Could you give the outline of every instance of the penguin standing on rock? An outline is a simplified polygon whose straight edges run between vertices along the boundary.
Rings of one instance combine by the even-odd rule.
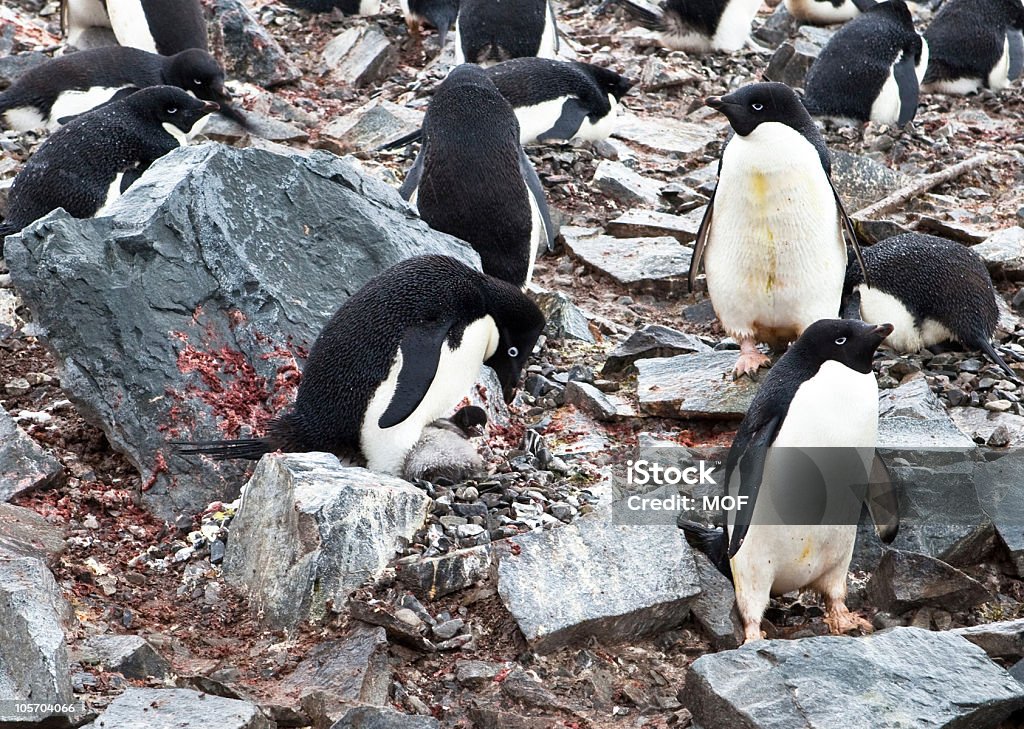
[[[7,218],[0,226],[0,238],[18,231],[57,208],[63,208],[74,218],[87,218],[102,214],[143,172],[152,162],[187,142],[187,136],[199,120],[218,108],[216,103],[198,100],[177,87],[156,86],[141,90],[129,96],[77,117],[56,131],[28,161],[16,177],[9,192]]]
[[[803,22],[819,25],[828,25],[847,22],[875,5],[876,0],[785,0],[785,5],[789,13],[795,18]]]
[[[1024,28],[1024,4],[1019,0],[945,0],[924,34],[930,50],[930,57],[922,88],[926,93],[966,94],[975,93],[983,88],[999,91],[1009,86],[1013,70],[1020,69],[1020,61],[1014,62],[1014,56],[1020,54],[1022,48],[1014,34]]]
[[[139,49],[162,55],[172,55],[191,48],[208,50],[207,27],[200,0],[62,0],[62,27],[68,43],[75,47],[85,32],[92,27],[110,27],[120,45]]]
[[[806,78],[804,104],[812,115],[840,121],[867,122],[903,126],[913,119],[918,105],[920,84],[928,64],[928,48],[915,29],[910,11],[903,0],[889,0],[875,5],[841,27],[829,41],[809,70]]]
[[[848,269],[844,293],[843,312],[845,316],[860,317],[869,322],[889,321],[897,327],[884,343],[901,353],[911,353],[950,340],[958,341],[968,348],[982,351],[1015,381],[1019,381],[1018,373],[1008,366],[992,345],[991,340],[999,319],[995,290],[985,264],[975,252],[960,244],[935,236],[918,233],[906,233],[883,240],[865,249],[863,258],[870,285],[864,283],[862,270],[853,266]]]
[[[179,445],[183,453],[207,454],[216,458],[256,458],[278,449],[288,452],[323,451],[343,457],[362,456],[370,470],[400,475],[410,450],[419,442],[426,427],[445,414],[469,392],[483,362],[495,370],[507,401],[512,399],[521,372],[544,326],[544,317],[535,304],[516,287],[480,273],[447,256],[430,255],[406,259],[378,275],[344,303],[317,338],[305,366],[293,408],[269,423],[264,438]]]
[[[721,158],[718,184],[699,228],[689,275],[691,291],[703,261],[711,303],[725,331],[740,343],[741,351],[734,375],[753,374],[770,360],[755,347],[759,341],[779,348],[796,339],[813,321],[836,316],[840,306],[847,263],[847,244],[861,257],[857,238],[830,179],[831,160],[821,134],[792,88],[780,83],[759,83],[746,86],[726,96],[708,98],[705,104],[725,114],[736,134],[728,141]]]
[[[761,0],[663,0],[658,11],[651,10],[647,3],[628,0],[619,0],[629,14],[640,24],[658,32],[660,41],[666,48],[704,54],[711,51],[736,52],[750,43],[751,24],[762,4]]]
[[[878,416],[878,386],[871,364],[877,347],[893,330],[891,325],[874,326],[861,321],[829,319],[811,324],[764,378],[741,424],[726,459],[725,482],[741,502],[740,510],[729,512],[726,530],[707,528],[685,520],[679,523],[689,543],[706,554],[722,573],[733,580],[746,643],[761,639],[760,623],[770,597],[809,587],[825,596],[826,620],[833,634],[871,627],[846,608],[847,580],[862,502],[865,498],[883,541],[892,542],[898,529],[898,503],[886,480],[879,480],[861,489],[868,474],[874,474]],[[809,460],[814,470],[793,470]]]
[[[12,129],[22,131],[43,127],[54,130],[63,119],[84,113],[115,98],[129,94],[140,88],[161,85],[176,86],[201,99],[218,103],[223,114],[237,120],[243,119],[230,105],[230,96],[224,86],[224,71],[208,52],[197,49],[183,51],[173,56],[161,56],[132,48],[111,46],[78,52],[51,60],[27,71],[6,90],[0,93],[0,122]]]
[[[410,35],[419,40],[421,26],[426,23],[434,27],[438,31],[439,47],[444,48],[448,32],[455,22],[459,12],[459,0],[398,0]]]
[[[553,246],[553,233],[544,192],[537,175],[519,142],[519,126],[512,108],[481,68],[466,64],[453,70],[433,95],[423,121],[423,145],[400,191],[403,197],[417,206],[421,218],[435,229],[468,241],[480,255],[484,272],[522,288],[528,285],[540,245]]]
[[[513,58],[528,57],[555,58],[559,47],[558,33],[554,12],[549,0],[461,0],[455,27],[455,64],[472,63],[487,66]]]

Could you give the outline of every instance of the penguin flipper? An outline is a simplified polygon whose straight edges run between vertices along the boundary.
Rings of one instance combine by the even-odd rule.
[[[903,127],[911,121],[915,116],[919,101],[919,86],[915,64],[913,56],[904,52],[898,62],[894,65],[892,73],[898,88],[900,100],[900,110],[897,123],[899,127]]]
[[[547,243],[547,250],[550,252],[554,250],[555,229],[551,220],[550,213],[541,181],[524,150],[520,150],[520,168],[524,181],[528,188],[528,192],[534,199],[545,227],[545,235]]]
[[[711,195],[705,213],[698,230],[691,259],[688,275],[688,279],[689,289],[692,294],[695,290],[696,280],[700,272],[700,269],[705,252],[712,219],[716,189]]]
[[[422,127],[401,137],[392,141],[379,146],[375,151],[391,151],[405,147],[415,142],[419,141],[422,137]]]
[[[395,391],[387,408],[378,421],[378,428],[385,429],[392,427],[404,421],[414,412],[423,400],[436,376],[441,353],[440,349],[455,321],[444,320],[430,325],[408,327],[403,335],[400,347],[402,362]]]
[[[732,531],[729,541],[728,558],[733,558],[742,545],[750,525],[763,476],[765,464],[769,448],[777,436],[783,421],[783,415],[776,414],[763,423],[756,422],[748,427],[745,419],[728,455],[725,482],[728,487],[731,482],[732,471],[738,466],[740,474],[740,483],[737,496],[740,505],[736,512]],[[757,414],[753,416],[757,422]]]
[[[424,156],[422,148],[417,156],[405,180],[399,190],[401,197],[407,201],[411,200],[418,188],[421,180],[424,168]]]
[[[683,531],[686,540],[690,546],[704,554],[719,571],[731,581],[733,580],[729,559],[727,555],[728,539],[726,530],[719,528],[709,527],[679,518],[676,525]]]
[[[1007,39],[1009,50],[1009,61],[1008,78],[1011,80],[1017,80],[1024,71],[1024,34],[1019,30],[1010,28],[1007,32]]]
[[[887,467],[881,458],[876,452],[872,465],[866,496],[866,505],[879,537],[883,543],[889,544],[896,538],[899,528],[899,503],[898,494]]]
[[[837,190],[829,175],[826,175],[833,192],[837,208],[844,247],[850,246],[853,250],[859,266],[863,275],[862,282],[866,285],[870,286],[867,269],[864,262],[861,248],[858,237],[852,222],[847,213]]]

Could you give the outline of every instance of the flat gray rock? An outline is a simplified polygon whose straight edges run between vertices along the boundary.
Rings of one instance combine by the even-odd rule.
[[[401,563],[397,565],[397,573],[400,580],[418,597],[429,600],[437,599],[470,587],[489,576],[494,562],[492,545],[489,544],[466,549],[456,550],[440,556],[423,559],[410,563]]]
[[[1018,576],[1024,575],[1024,452],[1017,448],[988,451],[984,474],[974,480],[981,504],[987,515],[991,517],[996,533],[1006,548],[1016,568]]]
[[[718,138],[718,129],[714,124],[679,121],[669,118],[643,118],[630,114],[624,114],[619,120],[613,136],[659,153],[666,153],[684,156],[703,150],[707,144]]]
[[[1009,435],[1011,444],[1017,444],[1024,443],[1024,416],[1015,415],[1010,413],[997,413],[974,407],[959,407],[950,409],[949,413],[953,421],[960,430],[977,443],[986,443],[998,427],[1002,426],[1006,428]]]
[[[566,293],[555,291],[548,291],[531,284],[528,293],[545,315],[545,326],[543,332],[547,337],[573,339],[589,343],[596,342],[590,329],[587,317]]]
[[[55,484],[63,478],[64,472],[63,466],[21,429],[9,415],[0,406],[0,502],[6,502],[22,492]]]
[[[895,628],[866,637],[818,637],[795,640],[759,641],[736,650],[701,656],[687,671],[683,700],[702,729],[831,729],[835,726],[880,729],[959,729],[995,727],[1012,712],[1024,706],[1024,687],[988,658],[983,651],[958,635],[911,628]]]
[[[587,412],[599,420],[606,422],[614,422],[636,417],[636,413],[629,401],[623,397],[614,393],[604,393],[594,386],[583,382],[569,381],[565,388],[565,403],[575,406]]]
[[[264,456],[245,489],[241,504],[234,519],[223,566],[226,580],[248,595],[253,610],[272,626],[291,627],[305,620],[316,621],[325,615],[329,604],[340,610],[354,589],[379,575],[402,545],[410,540],[425,521],[430,498],[404,481],[360,468],[341,466],[336,456],[320,453]]]
[[[643,209],[632,209],[607,224],[606,229],[610,235],[623,238],[634,238],[672,236],[681,243],[688,244],[695,241],[702,220],[706,209],[706,205],[683,215],[679,215]]]
[[[690,604],[701,588],[691,552],[680,530],[672,526],[623,526],[612,523],[609,512],[602,510],[566,526],[532,532],[506,540],[514,547],[499,554],[497,592],[533,649],[546,652],[593,635],[607,642],[627,641],[679,625],[686,617]]]
[[[956,629],[952,631],[982,648],[991,658],[1021,659],[1024,655],[1024,619],[997,622]]]
[[[660,190],[664,186],[663,182],[644,177],[620,162],[603,159],[598,165],[592,181],[594,187],[624,206],[644,205],[654,208],[660,204]]]
[[[381,99],[373,99],[357,109],[331,122],[322,129],[320,136],[335,141],[338,147],[337,152],[348,152],[372,150],[381,145],[399,138],[420,128],[424,117],[424,112]]]
[[[261,712],[258,706],[246,701],[225,698],[188,689],[156,689],[132,687],[113,700],[104,712],[93,722],[82,729],[207,729],[213,720],[217,729],[271,729],[273,725]]]
[[[896,417],[906,417],[920,420],[939,419],[946,421],[950,420],[946,408],[929,386],[927,380],[924,376],[919,376],[904,383],[893,389],[879,391],[879,418]]]
[[[348,709],[338,721],[331,725],[330,729],[438,729],[440,725],[436,719],[426,716],[403,714],[388,708],[359,706]]]
[[[393,58],[393,53],[387,36],[375,25],[351,25],[323,48],[322,61],[331,71],[332,77],[357,87],[364,86],[382,79],[387,73]]]
[[[641,409],[644,413],[660,417],[725,419],[743,418],[758,386],[748,378],[732,380],[732,373],[738,353],[734,351],[712,351],[665,358],[642,359],[635,362],[638,372],[637,390]]]
[[[1024,228],[1017,226],[995,232],[982,242],[977,245],[972,246],[972,250],[980,255],[994,277],[1003,277],[1015,280],[1024,280]]]
[[[647,324],[636,330],[623,342],[610,352],[601,371],[606,375],[621,372],[639,359],[670,357],[683,354],[712,352],[712,348],[695,335],[681,332],[666,326],[654,324]]]
[[[64,550],[65,545],[62,529],[50,523],[38,513],[30,509],[0,502],[0,554],[5,552],[9,555],[39,558],[52,565],[57,556]]]
[[[211,50],[219,59],[223,59],[228,77],[252,82],[268,89],[295,81],[302,76],[302,71],[292,60],[276,40],[259,22],[242,0],[213,0],[210,29]]]
[[[86,638],[78,647],[79,660],[91,664],[99,664],[103,670],[122,674],[125,678],[141,680],[167,678],[170,673],[170,664],[145,639],[137,635],[102,635]]]
[[[832,167],[831,179],[845,204],[848,213],[853,213],[878,201],[905,185],[908,180],[906,176],[884,165],[865,155],[852,154],[843,150],[831,149]]]
[[[897,615],[922,607],[936,607],[952,612],[967,610],[989,599],[990,595],[983,585],[959,570],[937,559],[925,555],[893,549],[886,552],[866,587],[866,597],[870,604],[879,609]]]
[[[587,229],[562,228],[566,245],[570,252],[587,266],[609,277],[632,292],[660,296],[679,296],[688,290],[687,276],[692,255],[692,249],[681,244],[674,238],[666,236],[654,238],[618,238],[600,234],[590,235]]]

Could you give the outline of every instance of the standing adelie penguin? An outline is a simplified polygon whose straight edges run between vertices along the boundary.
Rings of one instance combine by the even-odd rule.
[[[549,0],[461,0],[455,27],[455,64],[474,63],[485,66],[514,58],[525,57],[554,58],[559,48],[558,34],[554,12]]]
[[[785,5],[790,14],[795,18],[801,21],[818,25],[827,25],[846,22],[858,16],[861,12],[865,12],[875,4],[876,0],[785,0]]]
[[[57,208],[63,208],[74,218],[87,218],[99,214],[135,182],[152,162],[187,142],[187,135],[198,121],[217,108],[216,103],[200,101],[176,87],[156,86],[141,90],[129,96],[77,117],[56,131],[28,161],[13,181],[8,200],[8,216],[0,226],[0,239],[19,230]]]
[[[224,73],[217,61],[205,50],[192,49],[167,57],[132,48],[109,46],[75,53],[50,60],[27,71],[6,90],[0,93],[0,121],[11,129],[23,131],[40,127],[55,129],[63,118],[76,116],[136,89],[160,85],[176,86],[204,100],[216,102],[226,114],[234,118],[239,114],[229,106],[230,97],[224,87]]]
[[[921,87],[927,93],[970,94],[985,88],[998,91],[1007,87],[1010,81],[1013,50],[1021,50],[1015,38],[1011,44],[1010,33],[1024,29],[1024,6],[1020,0],[945,0],[924,34],[930,50],[929,64]]]
[[[793,90],[780,82],[751,84],[723,97],[710,97],[705,104],[725,114],[735,133],[724,148],[719,170],[719,181],[700,226],[688,275],[692,291],[703,259],[710,300],[725,331],[740,343],[741,353],[735,368],[735,375],[753,374],[770,360],[755,347],[759,341],[782,348],[818,319],[834,317],[839,310],[847,264],[847,244],[860,256],[856,236],[830,179],[831,159],[819,130]]]
[[[512,108],[482,69],[469,63],[455,68],[434,93],[424,117],[422,147],[400,191],[403,197],[417,206],[420,216],[433,228],[465,240],[480,254],[483,272],[522,287],[528,285],[540,245],[552,246],[553,232],[543,188],[519,141],[519,126]]]
[[[627,0],[618,0],[639,24],[658,32],[661,44],[670,49],[701,53],[712,51],[736,52],[750,42],[751,24],[762,4],[762,0],[663,0],[660,6],[660,13],[653,13],[646,6],[634,4]]]
[[[471,269],[451,257],[432,255],[406,259],[378,275],[344,303],[315,341],[305,366],[295,402],[290,411],[268,423],[265,438],[184,445],[182,452],[207,454],[217,458],[256,458],[278,449],[288,452],[323,451],[346,457],[361,455],[371,470],[400,475],[408,453],[420,439],[425,427],[439,418],[466,396],[476,379],[482,362],[495,370],[507,401],[512,399],[521,371],[544,326],[544,317],[535,304],[516,287]]]
[[[346,15],[359,16],[365,16],[376,15],[380,13],[381,4],[380,0],[283,0],[284,4],[294,8],[316,13],[326,13],[336,9]]]
[[[426,23],[434,27],[438,33],[439,47],[444,48],[448,32],[454,24],[459,12],[459,0],[398,0],[409,32],[414,38],[419,39],[421,26]]]
[[[110,27],[120,45],[139,49],[162,55],[172,55],[191,48],[208,50],[207,27],[200,0],[62,0],[62,27],[69,44],[74,46],[90,27]]]
[[[870,631],[870,625],[850,613],[846,606],[847,576],[856,537],[861,498],[885,507],[886,521],[878,528],[883,541],[892,542],[898,528],[898,506],[892,491],[876,492],[889,485],[872,483],[853,505],[833,502],[845,499],[859,482],[856,474],[872,473],[878,425],[878,387],[871,365],[876,349],[892,330],[892,325],[874,326],[858,320],[827,319],[812,323],[763,379],[738,430],[726,460],[725,480],[732,494],[737,479],[741,513],[730,511],[726,530],[706,528],[690,522],[680,522],[690,544],[706,554],[733,581],[746,642],[761,640],[760,622],[770,597],[809,587],[823,595],[826,603],[826,621],[834,634],[860,627]],[[805,457],[813,461],[824,478],[795,479],[793,467]],[[796,518],[780,517],[788,512]]]
[[[808,71],[805,86],[804,105],[812,115],[843,121],[866,122],[903,126],[913,119],[918,105],[920,84],[928,64],[927,46],[915,30],[911,13],[903,0],[889,0],[873,6],[841,27],[832,37]]]
[[[1014,380],[1018,380],[1018,373],[1010,368],[992,346],[991,339],[999,319],[996,293],[986,266],[977,254],[963,245],[935,236],[918,233],[906,233],[883,240],[865,249],[863,257],[870,284],[865,286],[860,268],[849,266],[844,292],[843,315],[853,317],[860,316],[867,322],[887,321],[895,324],[895,331],[885,342],[900,353],[912,353],[952,339],[971,349],[982,351]]]

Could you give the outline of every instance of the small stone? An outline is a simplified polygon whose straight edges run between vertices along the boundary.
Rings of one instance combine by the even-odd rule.
[[[1011,444],[1011,435],[1009,430],[1006,425],[1000,424],[993,431],[986,442],[990,447],[1002,448]]]
[[[644,177],[619,162],[604,159],[597,167],[592,182],[593,187],[607,195],[617,202],[625,206],[644,205],[652,208],[660,205],[660,191],[663,183]]]
[[[387,36],[377,27],[370,25],[350,26],[325,46],[322,55],[324,64],[332,69],[332,74],[340,80],[358,87],[378,81],[387,74],[393,58],[393,53]]]
[[[985,403],[984,408],[992,412],[1004,413],[1013,409],[1014,403],[1008,400],[1002,399],[997,399]]]
[[[466,623],[461,619],[452,619],[439,624],[433,627],[432,631],[435,637],[441,640],[447,640],[452,638],[461,631]]]
[[[26,378],[22,377],[16,377],[8,381],[5,385],[5,390],[8,394],[13,396],[25,394],[30,391],[31,387]]]

